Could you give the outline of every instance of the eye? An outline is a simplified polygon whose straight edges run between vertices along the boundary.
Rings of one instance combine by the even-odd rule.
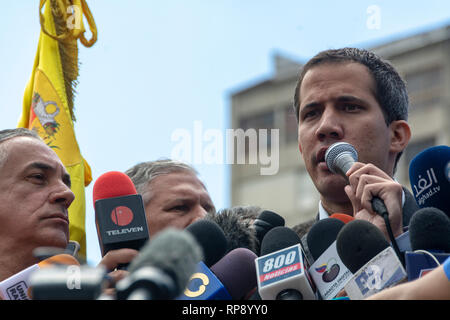
[[[319,114],[319,111],[315,109],[313,110],[311,110],[303,114],[303,120],[307,120],[313,118]]]
[[[186,205],[178,205],[173,207],[172,206],[171,211],[188,211],[189,209],[190,208]]]
[[[40,184],[44,183],[46,178],[44,174],[40,173],[35,173],[30,175],[29,174],[28,179],[30,179],[33,183],[37,183]]]
[[[353,112],[357,111],[362,108],[361,107],[357,105],[353,104],[345,104],[344,106],[343,104],[343,109],[348,112]]]
[[[210,212],[214,211],[214,207],[213,206],[209,204],[205,204],[204,206],[203,204],[203,208],[206,212]]]

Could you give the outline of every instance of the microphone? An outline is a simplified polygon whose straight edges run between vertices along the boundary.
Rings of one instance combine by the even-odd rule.
[[[408,280],[411,281],[421,277],[441,264],[450,256],[450,218],[442,211],[436,208],[429,207],[420,209],[412,216],[409,227],[409,232],[412,252],[407,251],[405,254],[406,268],[408,276]]]
[[[352,274],[341,260],[336,249],[336,240],[337,236],[346,223],[332,217],[331,219],[323,219],[316,222],[311,228],[307,235],[307,244],[312,256],[315,261],[308,270],[322,298],[326,300],[331,300],[342,290]]]
[[[329,247],[336,239],[339,232],[345,224],[341,221],[337,219],[323,219],[316,222],[311,228],[307,235],[307,243],[312,256],[315,262]]]
[[[117,299],[122,300],[170,300],[180,295],[186,286],[191,276],[195,271],[198,262],[202,260],[203,254],[201,249],[192,235],[188,232],[169,227],[156,235],[154,239],[143,247],[139,254],[131,263],[129,267],[130,275],[116,283]]]
[[[358,161],[358,155],[356,149],[350,144],[346,142],[338,142],[331,145],[327,150],[325,154],[325,160],[328,167],[331,172],[343,176],[348,182],[348,178],[346,175],[347,172],[356,161]],[[388,213],[383,201],[379,197],[375,196],[372,199],[372,207],[374,211],[378,214],[382,216],[387,215]]]
[[[256,232],[256,236],[260,244],[268,231],[275,227],[280,226],[284,226],[285,222],[284,218],[276,213],[268,210],[263,210],[254,221],[253,225]]]
[[[66,267],[58,266],[54,266],[40,270],[33,274],[30,278],[32,295],[33,300],[94,300],[100,297],[109,280],[104,267],[91,267],[87,265],[79,266],[78,264]]]
[[[8,278],[0,282],[0,291],[1,295],[4,300],[29,300],[32,298],[30,292],[30,288],[32,285],[32,281],[30,280],[33,274],[40,270],[42,268],[46,268],[52,265],[62,265],[60,264],[69,265],[79,265],[78,261],[72,256],[68,254],[57,254],[59,255],[52,256],[38,263],[31,266]]]
[[[243,250],[251,251],[247,249],[239,248],[232,250],[226,255],[228,244],[227,239],[223,231],[217,223],[212,220],[206,219],[200,219],[188,226],[185,230],[190,232],[202,247],[204,254],[204,261],[197,264],[197,270],[191,278],[183,294],[176,299],[182,300],[229,300],[234,298],[227,289],[220,276],[218,276],[211,268],[220,268],[220,265],[225,264],[228,266],[228,262],[230,259],[235,263],[239,263],[235,259],[240,257],[239,252]],[[250,273],[241,271],[238,275],[238,283],[246,283],[239,277],[244,274],[248,277]],[[243,271],[248,270],[243,264]],[[253,266],[253,259],[250,264]],[[250,254],[246,254],[244,258]]]
[[[351,300],[356,300],[363,299],[386,288],[397,284],[406,278],[406,273],[400,261],[380,230],[368,221],[362,220],[355,220],[348,223],[342,228],[337,237],[336,244],[337,251],[342,261],[353,275],[347,283],[344,288],[347,294]]]
[[[241,300],[253,289],[257,286],[256,275],[255,259],[257,259],[257,255],[249,249],[243,248],[236,248],[231,251],[215,264],[211,268],[211,270],[224,285],[233,300]]]
[[[424,150],[415,156],[410,163],[409,170],[409,176],[412,190],[418,206],[422,208],[429,207],[434,207],[441,210],[449,216],[450,216],[450,187],[450,146],[441,145],[428,148]]]
[[[209,269],[201,261],[198,267],[197,272],[193,274],[183,294],[177,299],[182,300],[240,300],[244,298],[246,294],[256,286],[256,281],[254,260],[257,258],[256,254],[245,248],[236,248],[227,254]]]
[[[325,154],[325,160],[330,172],[339,174],[345,178],[348,183],[348,178],[346,174],[350,168],[358,159],[358,155],[356,149],[350,144],[346,142],[338,142],[331,145],[327,150]],[[388,212],[383,200],[376,196],[373,196],[371,202],[373,211],[379,215],[384,219],[387,231],[395,252],[401,261],[403,258],[392,231],[388,216]]]
[[[274,228],[267,232],[261,244],[261,256],[255,260],[259,296],[264,300],[315,300],[315,288],[307,272],[308,264],[305,258],[303,250],[300,245],[301,241],[298,235],[290,228],[280,226]]]
[[[252,251],[257,255],[258,251],[259,243],[254,229],[247,227],[247,224],[243,221],[241,216],[233,211],[227,210],[222,210],[218,213],[207,213],[204,219],[212,221],[216,223],[222,229],[225,236],[227,240],[227,244],[226,253],[227,253],[234,249],[239,248],[246,248]]]
[[[204,258],[203,262],[205,266],[209,268],[218,261],[226,254],[228,245],[226,237],[223,231],[218,224],[210,220],[200,219],[189,225],[183,230],[190,232],[202,249]]]
[[[330,218],[332,218],[337,219],[341,221],[345,224],[347,224],[349,222],[354,220],[354,217],[347,214],[341,213],[335,213],[331,215],[330,214]]]
[[[141,195],[137,194],[134,184],[126,174],[116,171],[110,171],[100,176],[96,181],[93,187],[93,199],[95,210],[95,216],[98,238],[102,255],[103,256],[110,250],[125,248],[129,248],[139,250],[146,242],[149,238],[149,234],[146,217]]]
[[[223,285],[209,268],[220,260],[226,254],[228,242],[223,231],[217,223],[211,220],[204,219],[200,219],[186,227],[185,230],[191,233],[197,241],[203,250],[204,259],[198,263],[196,271],[189,280],[187,287],[177,300],[229,300],[231,297]]]

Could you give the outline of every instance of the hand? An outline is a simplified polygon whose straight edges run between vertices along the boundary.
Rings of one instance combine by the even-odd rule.
[[[395,238],[403,233],[402,210],[402,186],[394,180],[383,171],[372,164],[365,164],[357,162],[346,172],[349,179],[349,185],[345,186],[345,191],[353,206],[354,218],[369,221],[380,229],[383,233],[388,241],[390,240],[383,217],[377,214],[373,211],[371,201],[375,195],[384,201],[387,210],[389,214],[389,221]]]
[[[121,264],[125,264],[129,263],[138,255],[138,251],[133,249],[124,248],[124,249],[111,250],[107,252],[98,265],[105,267],[109,271],[108,275],[112,281],[111,280],[110,286],[104,292],[106,295],[113,296],[115,295],[115,291],[114,287],[117,282],[129,275],[129,273],[127,270],[123,270],[115,269]]]

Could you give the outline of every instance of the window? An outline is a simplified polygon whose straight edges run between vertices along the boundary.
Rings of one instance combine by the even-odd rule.
[[[444,76],[443,68],[439,66],[437,66],[426,69],[406,75],[405,78],[410,100],[410,109],[413,110],[430,107],[439,103],[441,99],[442,89],[442,85],[444,80]]]

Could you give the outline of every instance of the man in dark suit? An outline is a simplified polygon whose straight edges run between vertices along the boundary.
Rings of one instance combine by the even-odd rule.
[[[307,170],[316,188],[320,194],[319,213],[316,219],[326,218],[333,213],[344,213],[373,223],[389,238],[383,218],[373,212],[370,201],[374,195],[383,199],[388,211],[390,222],[395,238],[402,234],[412,215],[418,208],[411,193],[393,179],[397,163],[411,136],[410,128],[407,122],[408,110],[408,98],[405,83],[391,64],[369,51],[353,48],[322,51],[305,64],[299,77],[295,91],[294,104],[298,121],[298,138],[299,148]],[[325,152],[330,145],[341,140],[353,145],[358,152],[358,160],[347,173],[349,183],[341,176],[330,171],[325,162]],[[305,236],[314,221],[308,221],[292,228],[299,232],[300,236]]]

